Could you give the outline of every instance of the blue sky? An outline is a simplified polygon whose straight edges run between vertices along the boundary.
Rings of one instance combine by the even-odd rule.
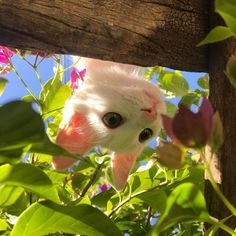
[[[0,104],[3,104],[13,100],[19,99],[23,96],[29,94],[25,88],[22,84],[17,77],[14,72],[10,72],[9,74],[1,76],[9,80],[9,82],[4,92],[0,98]],[[32,68],[23,61],[17,56],[13,56],[13,62],[19,72],[25,80],[25,81],[34,92],[37,96],[40,91],[40,85],[35,73]],[[44,82],[48,79],[53,76],[53,67],[55,63],[52,59],[48,58],[43,61],[39,68],[39,71]],[[190,89],[194,89],[198,87],[197,84],[197,79],[203,75],[203,73],[183,72],[183,76],[188,79],[189,85],[190,85]],[[68,55],[63,60],[65,66],[68,66],[70,64]],[[29,56],[26,58],[33,62],[34,60],[34,56]],[[69,74],[67,72],[66,76],[66,80],[70,79],[69,78]]]

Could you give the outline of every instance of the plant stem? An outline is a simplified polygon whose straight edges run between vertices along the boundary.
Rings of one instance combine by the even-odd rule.
[[[152,216],[152,207],[150,206],[148,206],[148,213],[146,221],[145,228],[148,230],[150,224],[150,220]]]
[[[34,64],[32,64],[24,57],[21,58],[29,65],[29,66],[33,68],[38,79],[40,83],[42,89],[44,85],[43,84],[42,78],[41,77],[37,69],[36,62],[37,62],[38,54],[35,59],[35,60]]]
[[[51,114],[50,113],[62,110],[64,107],[59,107],[61,108],[57,108],[46,112],[42,114],[43,118],[45,115]]]
[[[90,187],[91,187],[95,180],[100,170],[104,163],[100,163],[102,164],[98,164],[97,169],[96,167],[95,171],[92,176],[90,180],[85,187],[80,195],[80,197],[84,197]]]
[[[38,53],[35,58],[35,61],[33,66],[36,70],[37,67],[36,64],[37,66]]]
[[[10,64],[13,70],[16,74],[19,79],[22,83],[33,98],[35,101],[39,106],[41,105],[39,101],[36,96],[35,96],[33,92],[30,88],[25,82],[23,78],[16,69],[11,61],[10,60]]]
[[[210,223],[220,228],[226,232],[233,236],[236,236],[236,232],[234,230],[223,223],[219,221],[218,221],[212,217],[210,217],[210,219],[209,223]]]
[[[135,193],[127,198],[121,202],[112,210],[108,216],[109,217],[110,217],[124,205],[132,199],[138,196],[143,194],[154,190],[160,187],[166,186],[169,183],[166,181],[162,183],[149,189],[145,190]]]

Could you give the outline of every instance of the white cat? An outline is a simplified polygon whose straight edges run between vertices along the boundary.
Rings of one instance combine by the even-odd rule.
[[[56,143],[71,152],[83,155],[95,146],[99,146],[110,149],[113,153],[112,158],[113,183],[117,190],[123,190],[137,157],[148,142],[159,133],[161,125],[161,114],[165,113],[165,105],[158,87],[144,80],[144,68],[135,66],[93,59],[82,58],[79,63],[82,67],[86,68],[86,73],[82,87],[78,88],[67,102],[63,113],[63,117],[57,139]],[[55,168],[62,169],[71,166],[76,160],[67,157],[59,156],[54,156],[53,161]]]

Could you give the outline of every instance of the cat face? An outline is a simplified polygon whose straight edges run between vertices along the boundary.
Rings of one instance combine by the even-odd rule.
[[[148,82],[143,79],[143,70],[135,66],[121,64],[91,59],[83,59],[81,64],[85,63],[82,69],[86,68],[86,75],[83,84],[73,95],[66,104],[63,114],[63,119],[60,125],[56,143],[69,151],[83,155],[95,146],[100,146],[109,149],[113,151],[111,164],[113,176],[113,183],[115,187],[119,191],[123,189],[127,181],[129,174],[133,167],[137,157],[147,143],[158,134],[161,126],[161,116],[165,111],[165,105],[158,87]],[[60,156],[54,156],[53,161],[54,166],[59,169],[67,168],[73,164],[75,160],[68,157]]]
[[[132,150],[138,147],[145,146],[147,142],[157,135],[161,126],[160,115],[164,113],[165,107],[158,88],[150,83],[139,77],[135,71],[131,72],[119,67],[109,65],[109,67],[100,67],[101,69],[88,72],[83,85],[71,98],[67,106],[72,106],[74,111],[81,112],[86,116],[90,130],[94,130],[90,134],[89,140],[96,145],[104,147],[116,152],[124,152]],[[67,114],[67,108],[64,113]]]

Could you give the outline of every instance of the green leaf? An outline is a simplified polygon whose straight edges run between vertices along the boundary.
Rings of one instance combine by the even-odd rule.
[[[160,73],[161,69],[161,67],[157,66],[153,66],[155,67],[150,67],[145,70],[145,75],[144,75],[146,79],[150,80],[153,79],[154,74],[155,75],[158,75]]]
[[[0,77],[0,97],[2,95],[6,86],[8,82],[8,80],[4,78]]]
[[[231,56],[228,61],[227,63],[226,70],[226,74],[228,78],[230,81],[230,82],[235,89],[236,87],[236,58],[235,56]]]
[[[179,71],[172,72],[170,71],[163,71],[165,72],[161,73],[159,78],[158,79],[160,88],[168,93],[169,92],[173,94],[173,96],[183,96],[187,94],[189,89],[189,85],[187,81],[181,74]]]
[[[16,201],[14,204],[6,207],[3,209],[9,214],[15,216],[19,216],[22,212],[26,210],[29,205],[29,195],[27,195],[25,191],[24,191]]]
[[[99,194],[95,195],[92,199],[92,204],[98,206],[100,208],[106,208],[107,204],[107,203],[111,197],[115,194],[116,194],[115,190],[112,188],[108,189],[110,190],[100,192]]]
[[[140,195],[137,198],[141,199],[143,201],[147,204],[151,206],[151,207],[159,212],[164,212],[166,205],[167,196],[164,190],[162,189],[156,189],[151,191],[150,191]]]
[[[23,147],[29,143],[36,142],[44,137],[44,125],[40,115],[33,110],[30,103],[20,101],[16,101],[7,104],[1,107],[0,108],[0,150]]]
[[[198,93],[193,92],[189,93],[181,98],[180,103],[179,101],[179,105],[181,104],[186,106],[186,107],[190,109],[193,104],[198,105],[200,98],[201,97],[197,94]]]
[[[138,157],[137,162],[143,161],[147,161],[151,159],[149,158],[155,153],[155,149],[152,148],[147,146],[147,148],[146,146]]]
[[[120,230],[125,231],[131,233],[133,234],[126,234],[129,235],[145,235],[145,230],[142,225],[138,222],[134,221],[120,221],[116,223],[117,226]],[[126,235],[125,233],[124,235]]]
[[[11,236],[17,236],[46,235],[50,233],[59,232],[92,236],[101,236],[108,235],[121,236],[122,234],[112,221],[104,214],[97,209],[89,205],[82,204],[75,206],[66,206],[58,205],[48,201],[37,203],[32,205],[20,216],[17,222],[12,231]]]
[[[233,0],[216,0],[215,3],[216,12],[219,13],[224,20],[226,24],[230,29],[232,33],[236,36],[236,13],[235,15],[236,9],[236,2]]]
[[[0,231],[5,231],[9,229],[10,229],[10,225],[8,224],[6,220],[0,219]]]
[[[170,195],[167,200],[167,205],[164,212],[161,216],[158,222],[151,235],[155,236],[162,231],[167,229],[172,226],[180,222],[198,220],[203,221],[209,219],[208,213],[206,209],[206,205],[204,197],[201,191],[192,183],[183,183],[175,188]]]
[[[197,83],[201,88],[205,89],[209,89],[209,78],[208,74],[203,75],[205,76],[199,78],[197,82]]]
[[[0,207],[6,207],[14,204],[23,193],[24,191],[24,189],[20,187],[10,186],[6,185],[2,185],[0,188]]]
[[[0,166],[0,172],[1,174],[0,179],[0,183],[12,185],[22,187],[35,193],[41,196],[46,199],[59,203],[60,201],[56,189],[47,175],[40,169],[30,164],[21,163],[17,163],[19,164],[11,165],[7,164]]]
[[[233,36],[233,34],[231,30],[227,27],[223,26],[216,26],[216,27],[212,29],[204,39],[198,44],[197,43],[197,47],[212,43],[218,42],[226,39]]]
[[[15,101],[0,107],[0,162],[11,162],[18,158],[19,159],[24,151],[42,153],[54,155],[60,155],[68,156],[76,158],[76,156],[66,151],[60,147],[51,142],[45,133],[45,129],[43,121],[41,117],[38,113],[34,111],[30,103],[28,103],[21,101]]]
[[[171,117],[175,117],[174,116],[178,110],[177,106],[174,104],[168,101],[165,101],[167,112],[167,116]]]
[[[131,175],[130,174],[129,180],[128,182],[132,191],[132,194],[138,192],[148,189],[152,188],[154,186],[158,185],[160,181],[158,180],[154,180],[154,178],[157,172],[157,168],[156,165],[153,165],[150,169],[143,171],[137,171]]]
[[[30,95],[26,95],[21,98],[23,100],[21,101],[28,102],[33,102],[36,100]]]
[[[42,104],[42,111],[43,115],[45,118],[53,114],[53,112],[63,109],[65,101],[70,97],[72,92],[71,88],[67,85],[63,84],[61,81],[63,68],[62,68],[59,63],[58,65],[55,76],[51,79],[47,81],[47,82],[44,86],[40,94],[40,100]]]

